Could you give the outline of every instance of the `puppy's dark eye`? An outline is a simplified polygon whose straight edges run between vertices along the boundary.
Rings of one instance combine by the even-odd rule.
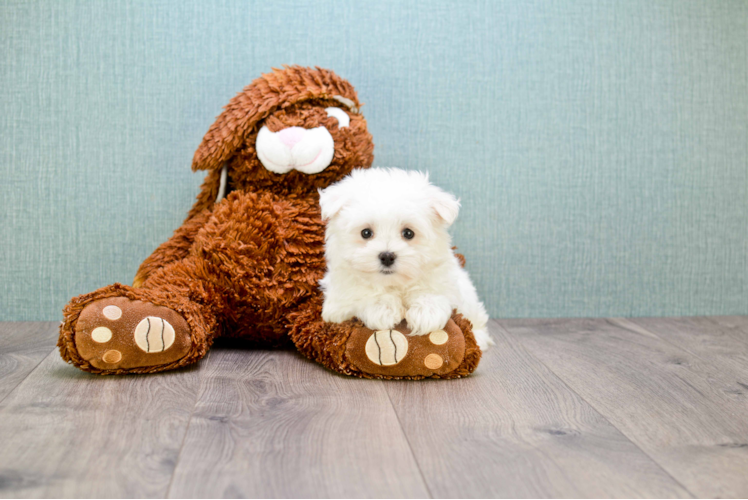
[[[373,235],[373,233],[371,229],[366,228],[361,231],[361,235],[363,239],[368,239],[372,237]]]
[[[414,238],[415,234],[410,228],[406,228],[402,230],[402,235],[405,239],[410,240]]]

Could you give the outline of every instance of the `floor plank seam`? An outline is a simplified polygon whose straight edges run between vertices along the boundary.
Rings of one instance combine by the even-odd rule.
[[[403,436],[404,437],[420,475],[425,488],[430,498],[435,498],[422,471],[421,465],[417,458],[406,432],[403,426],[396,408],[393,402],[387,385],[380,381],[380,383],[384,384],[385,391],[388,397],[388,400],[395,415]]]
[[[31,374],[35,372],[42,363],[53,354],[54,354],[57,349],[56,345],[48,354],[41,358],[39,362],[27,373],[25,377],[18,382],[7,394],[0,399],[0,405],[12,394],[22,385]]]
[[[722,332],[726,334],[730,334],[730,328],[717,322],[714,317],[708,316],[698,316],[698,318],[703,318],[710,322]],[[741,326],[736,326],[735,329],[746,336],[744,337],[734,337],[732,334],[731,337],[735,338],[743,344],[748,348],[748,330]]]
[[[164,497],[166,499],[170,497],[171,489],[173,485],[176,472],[178,468],[184,447],[191,425],[200,397],[203,381],[204,383],[204,378],[201,373],[199,377],[199,384],[198,382],[193,406],[181,441],[179,451]],[[210,358],[211,354],[209,350],[204,359],[204,363],[200,363],[205,365]],[[201,370],[202,373],[205,370]]]
[[[518,344],[528,356],[534,359],[551,373],[570,391],[578,396],[583,401],[602,419],[614,428],[636,448],[647,457],[667,476],[680,486],[694,498],[700,498],[670,473],[663,465],[644,450],[635,442],[621,429],[612,422],[591,402],[585,398],[574,389],[556,372],[540,359],[531,352],[525,348],[520,336],[513,336],[510,331],[502,325],[498,319],[492,319],[492,321],[506,334],[517,340]]]
[[[640,335],[642,334],[626,326],[627,322],[643,330],[652,335],[664,343],[669,345],[694,357],[717,371],[724,371],[726,367],[714,365],[714,362],[707,359],[698,354],[693,352],[684,346],[675,343],[666,338],[649,328],[645,327],[626,318],[606,318],[605,321],[614,326]],[[724,334],[726,333],[719,324],[714,323],[716,329]],[[695,390],[701,394],[697,389],[692,387]],[[737,374],[735,378],[740,378]]]
[[[635,323],[626,318],[606,318],[605,321],[609,324],[617,328],[621,328],[627,331],[638,335],[642,335],[642,333],[637,331],[630,326],[631,325],[641,329],[661,341],[700,360],[705,363],[711,365],[711,363],[701,357],[697,354],[692,352],[685,347],[672,342],[666,338],[659,335],[655,332],[637,323]]]

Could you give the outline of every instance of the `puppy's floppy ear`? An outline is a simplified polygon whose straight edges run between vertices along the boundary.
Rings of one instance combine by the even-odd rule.
[[[322,220],[330,220],[342,210],[350,201],[350,197],[345,188],[341,183],[337,183],[319,191]]]
[[[460,202],[455,196],[436,187],[432,186],[431,192],[429,194],[432,207],[438,217],[443,220],[446,226],[450,226],[456,219],[458,215],[460,207]]]

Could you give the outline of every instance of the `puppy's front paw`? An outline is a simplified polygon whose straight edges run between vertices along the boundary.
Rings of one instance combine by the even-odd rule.
[[[402,321],[404,317],[405,310],[401,301],[395,297],[385,296],[376,302],[371,304],[364,308],[358,318],[370,329],[375,330],[385,330],[392,329]]]
[[[452,314],[452,308],[449,300],[445,297],[433,295],[421,296],[411,304],[405,316],[408,326],[411,330],[411,335],[426,335],[436,330],[443,329]]]
[[[322,310],[322,318],[325,322],[332,323],[341,323],[353,317],[353,315],[347,308],[341,307],[334,301],[326,299],[324,300]]]

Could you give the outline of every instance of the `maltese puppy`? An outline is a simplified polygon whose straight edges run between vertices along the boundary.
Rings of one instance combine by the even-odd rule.
[[[319,192],[322,218],[327,221],[325,253],[328,269],[320,283],[324,296],[322,315],[324,321],[338,323],[357,317],[371,330],[391,330],[404,319],[414,335],[423,335],[444,328],[454,308],[472,323],[474,336],[482,351],[492,343],[487,331],[488,316],[467,273],[461,266],[452,249],[451,238],[447,230],[457,217],[460,205],[455,197],[430,183],[427,174],[397,169],[372,168],[355,170],[345,179]]]

